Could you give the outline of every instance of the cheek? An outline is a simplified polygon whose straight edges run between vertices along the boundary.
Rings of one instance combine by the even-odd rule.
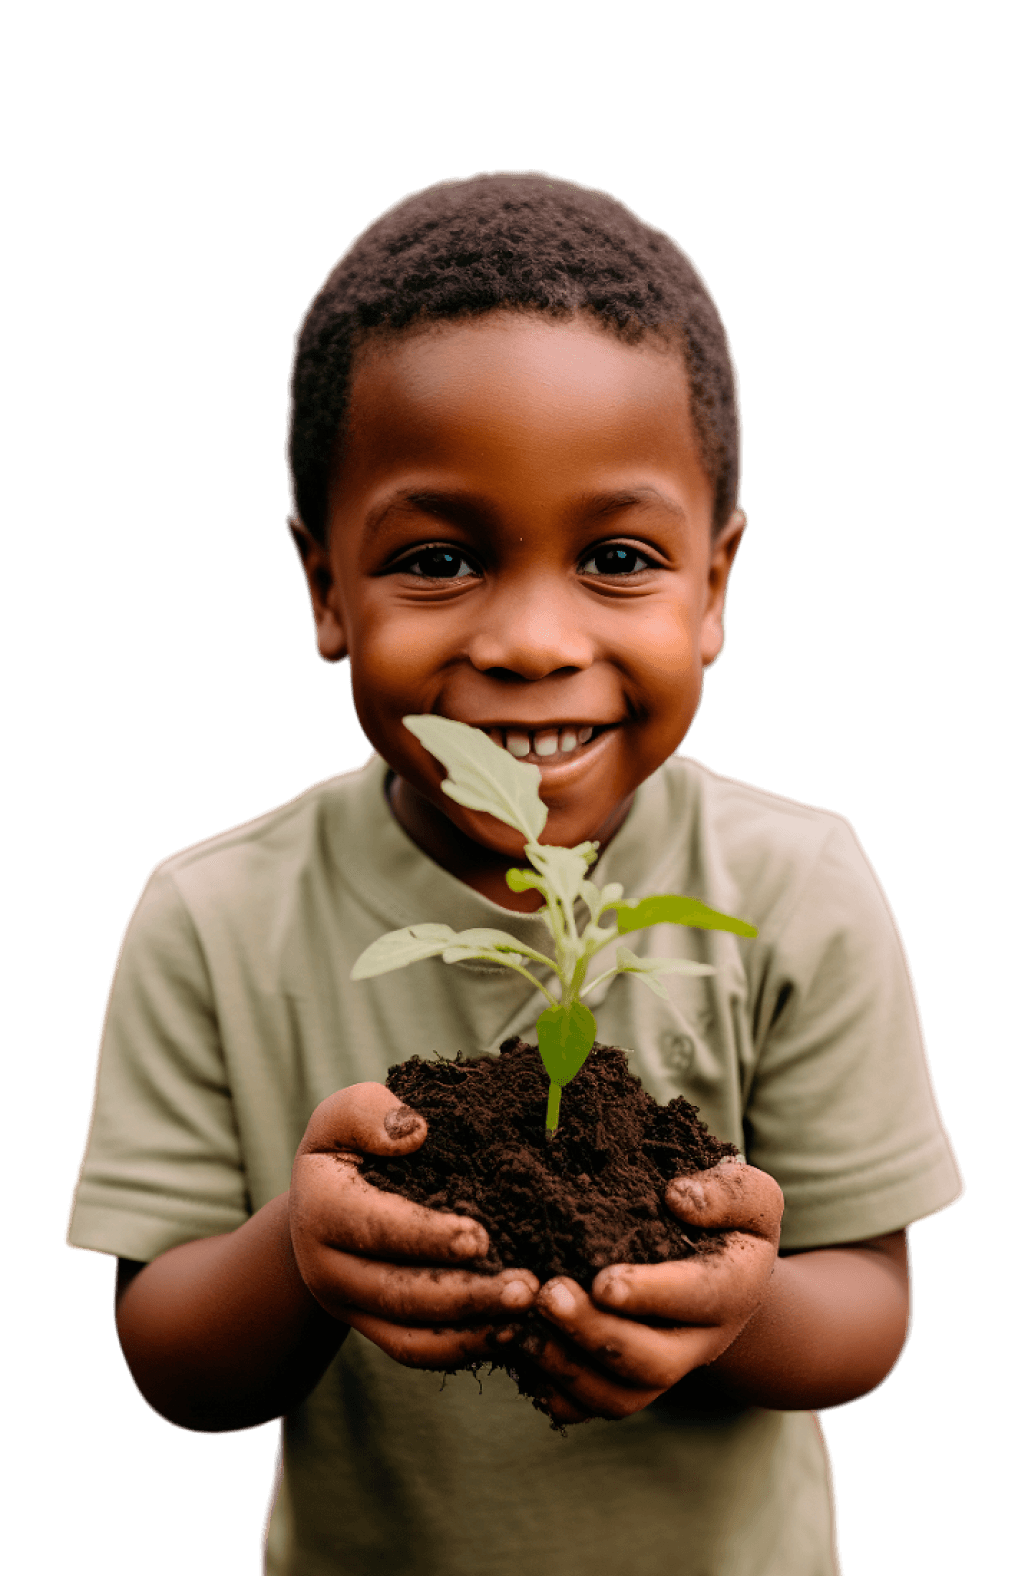
[[[647,694],[652,694],[655,714],[670,704],[673,708],[676,696],[684,696],[702,676],[702,666],[698,620],[692,616],[691,609],[677,606],[654,609],[651,616],[637,626],[630,656],[645,700]]]
[[[361,616],[355,620],[350,652],[354,693],[381,700],[386,711],[394,704],[410,710],[403,697],[416,698],[419,687],[435,665],[436,654],[431,622],[397,609],[387,610],[378,608],[372,603],[361,608]]]

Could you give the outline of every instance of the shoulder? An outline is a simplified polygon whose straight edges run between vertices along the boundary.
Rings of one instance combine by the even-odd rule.
[[[866,857],[849,822],[838,813],[804,804],[717,774],[694,760],[674,756],[665,766],[670,794],[679,806],[678,824],[689,828],[697,846],[692,857],[708,869],[717,886],[729,886],[751,920],[768,936],[785,928],[796,905],[804,899],[824,903],[832,891],[846,903],[857,889],[881,902],[881,895]]]
[[[194,922],[228,908],[240,912],[284,903],[298,888],[343,874],[347,863],[347,847],[361,838],[360,824],[366,817],[369,798],[377,799],[381,763],[373,759],[364,769],[317,784],[293,800],[249,822],[179,852],[162,862],[153,873],[139,909],[187,912]]]

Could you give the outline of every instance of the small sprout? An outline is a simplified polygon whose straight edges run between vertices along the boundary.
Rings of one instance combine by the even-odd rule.
[[[710,975],[713,967],[683,959],[640,958],[626,946],[618,946],[613,966],[585,984],[591,958],[622,936],[663,922],[726,931],[750,938],[758,933],[752,925],[714,910],[695,899],[673,894],[652,895],[633,903],[624,902],[622,885],[613,882],[599,889],[586,875],[597,857],[598,845],[589,841],[571,849],[539,842],[549,811],[539,796],[540,770],[516,759],[479,729],[447,718],[428,715],[404,717],[404,724],[447,769],[442,791],[465,807],[490,814],[523,835],[530,869],[512,868],[505,877],[511,891],[538,890],[545,900],[542,915],[553,943],[553,956],[536,950],[504,931],[482,927],[458,932],[443,924],[419,924],[383,935],[361,954],[350,973],[353,980],[369,978],[436,955],[446,963],[478,959],[501,964],[524,976],[548,1002],[536,1025],[541,1059],[550,1080],[546,1120],[548,1138],[557,1130],[562,1090],[582,1067],[596,1039],[596,1021],[583,998],[616,974],[632,974],[659,996],[668,997],[660,974]],[[575,915],[576,902],[582,899],[590,917],[580,934]],[[545,985],[529,969],[530,962],[545,966],[548,981]],[[614,925],[599,924],[606,913],[614,914]]]

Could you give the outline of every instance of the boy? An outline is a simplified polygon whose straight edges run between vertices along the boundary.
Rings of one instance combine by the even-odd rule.
[[[93,1125],[71,1240],[119,1255],[119,1338],[142,1394],[169,1419],[195,1429],[239,1428],[284,1415],[283,1477],[269,1531],[267,1568],[274,1576],[385,1572],[825,1576],[833,1567],[828,1474],[811,1409],[847,1401],[880,1383],[902,1349],[908,1313],[904,1226],[955,1197],[957,1176],[930,1097],[905,967],[886,907],[847,826],[837,819],[722,780],[674,756],[699,703],[703,670],[720,652],[726,584],[741,537],[734,388],[724,331],[705,289],[678,249],[606,197],[544,178],[500,176],[437,187],[400,205],[357,241],[312,306],[297,346],[291,450],[298,516],[294,524],[323,658],[349,657],[357,713],[378,755],[365,770],[161,866],[132,921],[112,995]],[[600,841],[599,881],[622,880],[627,894],[678,889],[754,921],[758,941],[707,933],[701,942],[718,973],[667,1003],[617,984],[595,1007],[601,1040],[636,1048],[634,1068],[660,1100],[684,1092],[749,1161],[671,1185],[667,1203],[684,1220],[725,1231],[718,1259],[602,1270],[589,1292],[562,1277],[541,1288],[528,1270],[476,1273],[488,1240],[479,1224],[378,1193],[360,1179],[361,1155],[416,1151],[427,1128],[381,1086],[389,1064],[411,1053],[486,1052],[532,1023],[539,1005],[526,983],[505,971],[437,962],[354,986],[351,963],[382,931],[427,919],[540,934],[533,893],[511,894],[503,874],[522,852],[510,829],[443,796],[440,767],[401,724],[407,713],[458,717],[540,767],[549,842]],[[553,1332],[531,1350],[555,1436],[498,1373],[478,1384],[462,1372],[439,1393],[438,1371],[495,1355],[533,1302]],[[683,931],[648,932],[650,949],[683,947]]]

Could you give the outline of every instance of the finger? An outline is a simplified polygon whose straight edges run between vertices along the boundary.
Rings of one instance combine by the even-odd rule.
[[[728,1341],[720,1326],[657,1328],[599,1309],[586,1291],[568,1278],[559,1278],[546,1282],[535,1300],[536,1309],[570,1342],[570,1355],[584,1354],[590,1365],[625,1384],[661,1393],[695,1367],[711,1361]]]
[[[565,1428],[595,1419],[598,1414],[579,1406],[555,1386],[546,1386],[541,1393],[539,1399],[546,1413],[558,1427]]]
[[[579,1404],[563,1391],[557,1383],[545,1374],[519,1351],[510,1366],[511,1373],[516,1376],[521,1393],[530,1397],[558,1427],[564,1427],[591,1420],[598,1414]]]
[[[592,1282],[591,1295],[597,1304],[633,1319],[667,1319],[678,1325],[703,1326],[738,1325],[750,1316],[765,1295],[777,1255],[775,1243],[740,1231],[727,1235],[722,1251],[650,1266],[616,1265],[602,1270]]]
[[[314,1111],[297,1154],[316,1152],[366,1154],[394,1156],[407,1154],[420,1147],[427,1135],[427,1124],[424,1118],[403,1103],[381,1083],[365,1082],[338,1091],[320,1104]]]
[[[627,1417],[649,1405],[667,1386],[644,1387],[622,1382],[593,1368],[562,1340],[555,1332],[550,1338],[538,1335],[525,1346],[531,1355],[531,1365],[536,1393],[543,1397],[549,1411],[558,1396],[586,1415],[615,1419]]]
[[[738,1161],[728,1161],[708,1170],[676,1178],[667,1186],[666,1199],[669,1209],[686,1223],[726,1231],[744,1231],[774,1242],[776,1251],[785,1201],[778,1185],[767,1173]]]
[[[517,1333],[516,1326],[493,1323],[461,1329],[399,1325],[359,1309],[349,1309],[339,1315],[343,1321],[372,1341],[396,1361],[406,1366],[445,1371],[453,1371],[480,1362],[500,1360],[500,1354]]]
[[[340,1308],[357,1308],[401,1324],[437,1324],[488,1319],[506,1320],[525,1313],[532,1306],[540,1283],[528,1270],[508,1270],[495,1275],[456,1270],[416,1268],[348,1254],[332,1254],[325,1272],[331,1275],[331,1301]],[[324,1286],[319,1300],[326,1303]]]
[[[294,1248],[306,1279],[303,1261],[315,1246],[327,1246],[366,1256],[402,1260],[425,1260],[442,1265],[486,1258],[490,1248],[486,1228],[465,1216],[434,1210],[373,1186],[362,1179],[357,1163],[351,1158],[335,1153],[313,1152],[297,1156],[290,1195],[290,1218]]]

